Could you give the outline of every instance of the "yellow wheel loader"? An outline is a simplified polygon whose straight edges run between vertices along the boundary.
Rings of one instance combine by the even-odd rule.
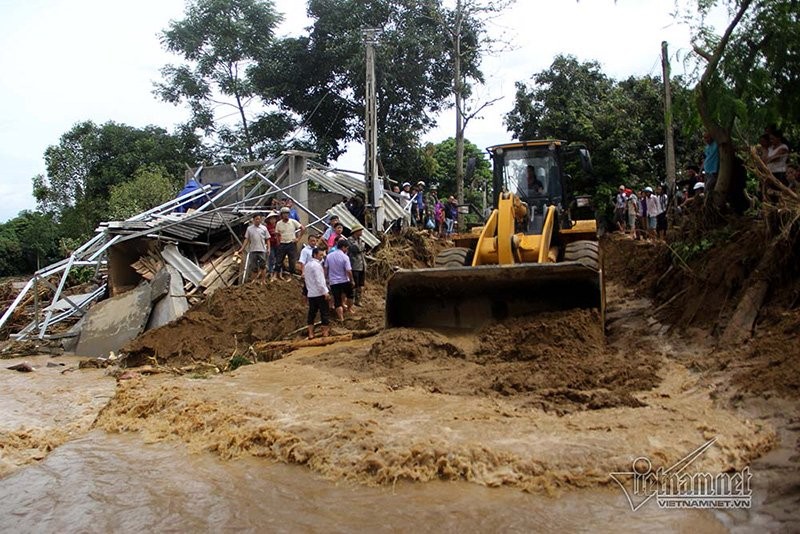
[[[563,140],[519,141],[487,148],[493,162],[494,209],[483,227],[473,229],[473,234],[457,239],[456,247],[443,250],[436,259],[436,268],[402,270],[395,272],[386,284],[386,327],[479,328],[490,321],[551,311],[579,308],[597,308],[603,316],[605,303],[602,259],[594,217],[573,221],[573,214],[587,210],[588,197],[574,197],[570,178],[565,169],[566,162],[578,158],[582,171],[591,172],[589,153],[584,147],[568,146]]]

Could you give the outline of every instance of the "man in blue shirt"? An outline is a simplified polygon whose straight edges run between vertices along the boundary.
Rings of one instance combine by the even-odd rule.
[[[719,149],[716,141],[715,141],[710,133],[706,132],[704,135],[704,140],[706,144],[704,151],[705,158],[703,165],[704,174],[706,175],[705,182],[705,189],[707,193],[713,191],[717,178],[719,170]]]
[[[420,180],[417,184],[418,192],[416,196],[417,224],[424,228],[426,222],[425,219],[425,211],[424,192],[425,182]]]
[[[329,253],[326,259],[325,266],[330,284],[337,316],[340,321],[344,321],[344,310],[347,309],[350,313],[354,313],[351,303],[354,296],[353,285],[353,279],[351,263],[348,254],[349,243],[346,237],[341,237],[337,243],[337,249]]]
[[[284,202],[285,207],[289,208],[289,218],[297,221],[301,223],[298,211],[296,209],[293,205],[293,200],[290,198],[286,198]]]

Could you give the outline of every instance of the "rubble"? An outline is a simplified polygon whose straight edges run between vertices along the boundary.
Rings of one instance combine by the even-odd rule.
[[[308,182],[343,197],[367,193],[364,179],[308,161],[309,153],[288,150],[272,160],[250,164],[246,173],[233,168],[235,179],[224,184],[203,183],[203,167],[197,170],[179,196],[170,201],[125,220],[102,223],[94,236],[63,260],[39,270],[18,292],[11,285],[0,286],[0,301],[5,309],[0,319],[0,332],[17,341],[39,340],[39,345],[48,342],[85,356],[104,356],[119,349],[144,331],[161,327],[182,317],[189,308],[202,302],[219,290],[241,284],[245,277],[245,264],[238,253],[244,226],[254,214],[269,209],[268,202],[278,196],[292,199],[305,225],[321,233],[326,227],[322,220],[333,213],[352,225],[356,222],[342,201],[326,208],[322,217],[310,209]],[[398,218],[408,219],[408,214],[388,195],[384,199],[389,229]],[[364,241],[374,247],[381,243],[381,236],[365,231]]]

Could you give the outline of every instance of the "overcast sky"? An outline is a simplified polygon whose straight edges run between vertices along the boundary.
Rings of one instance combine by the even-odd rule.
[[[162,51],[156,35],[172,20],[183,17],[184,0],[0,0],[0,222],[13,217],[21,210],[36,207],[31,192],[31,177],[45,172],[43,152],[78,121],[92,120],[99,124],[110,120],[138,127],[153,124],[170,129],[188,116],[183,108],[160,102],[152,94],[153,82],[159,79],[159,67],[176,59]],[[512,40],[515,50],[487,59],[483,68],[489,83],[478,92],[488,98],[504,97],[468,126],[467,137],[481,147],[511,139],[501,120],[513,105],[514,81],[529,79],[532,74],[549,66],[555,54],[570,53],[582,60],[599,60],[605,73],[615,78],[660,73],[660,41],[669,41],[672,54],[689,49],[689,30],[673,21],[674,0],[545,0],[518,0],[515,8],[492,23],[492,30]],[[302,0],[276,0],[275,5],[286,16],[278,35],[297,34],[310,24]],[[446,112],[439,119],[439,126],[424,136],[424,140],[437,141],[453,136],[454,114]],[[355,143],[339,163],[342,168],[358,169],[363,167],[363,148]],[[673,72],[680,75],[683,66],[674,61]]]

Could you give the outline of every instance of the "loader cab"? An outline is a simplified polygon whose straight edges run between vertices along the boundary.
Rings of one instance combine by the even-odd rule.
[[[561,156],[561,141],[546,140],[544,141],[527,141],[494,146],[487,149],[493,161],[494,175],[494,205],[498,206],[498,199],[501,192],[509,192],[519,197],[528,207],[528,227],[519,229],[529,234],[540,234],[544,221],[544,216],[547,206],[553,205],[561,207],[565,205],[568,194],[563,176]]]

